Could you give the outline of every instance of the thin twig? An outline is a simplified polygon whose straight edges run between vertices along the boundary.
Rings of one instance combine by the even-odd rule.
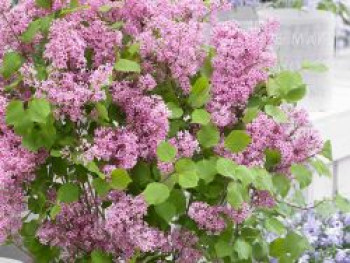
[[[300,210],[304,210],[306,211],[317,208],[317,207],[326,202],[330,202],[333,200],[323,200],[312,206],[304,207],[291,203],[287,202],[288,201],[277,200],[277,202],[282,203],[283,203],[289,206]]]

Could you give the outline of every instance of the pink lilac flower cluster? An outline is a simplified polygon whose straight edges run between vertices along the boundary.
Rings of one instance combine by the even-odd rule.
[[[266,80],[268,76],[267,68],[271,67],[274,63],[275,58],[270,49],[272,41],[273,34],[276,30],[276,23],[269,23],[259,31],[246,32],[233,22],[225,22],[224,25],[220,24],[214,29],[212,41],[216,51],[216,55],[213,59],[213,67],[214,69],[212,79],[212,99],[208,105],[208,109],[211,113],[213,122],[220,127],[224,127],[233,124],[237,121],[237,114],[246,104],[255,87],[258,83]]]
[[[195,75],[202,64],[205,57],[205,51],[203,47],[204,40],[203,35],[203,29],[201,24],[195,21],[187,22],[175,22],[166,17],[162,16],[149,23],[149,29],[140,35],[140,40],[143,44],[141,47],[141,53],[144,58],[151,59],[158,63],[165,64],[170,68],[171,74],[174,78],[178,80],[179,84],[185,93],[189,93],[191,88],[190,81],[190,77]]]
[[[101,66],[94,71],[70,72],[64,72],[54,71],[50,74],[48,79],[35,84],[37,88],[36,95],[38,97],[46,97],[53,103],[58,106],[57,115],[60,117],[68,116],[73,121],[78,121],[82,119],[84,111],[83,106],[88,103],[101,101],[107,98],[103,88],[108,82],[108,78],[111,76],[113,67],[109,66]]]
[[[219,145],[216,150],[219,154],[231,159],[240,164],[251,166],[260,166],[264,164],[265,160],[265,154],[266,150],[278,150],[281,154],[281,161],[277,169],[281,171],[286,172],[293,163],[302,163],[319,152],[323,148],[321,136],[311,125],[306,119],[307,115],[305,111],[297,109],[289,109],[289,118],[288,123],[282,124],[277,122],[271,117],[263,113],[259,114],[259,116],[247,125],[246,129],[252,140],[250,145],[242,152],[235,155],[224,148],[223,144]]]
[[[45,152],[34,153],[30,152],[21,145],[21,140],[19,136],[15,135],[13,131],[8,129],[4,124],[5,109],[7,102],[4,97],[0,96],[0,117],[1,121],[0,126],[0,243],[3,243],[7,237],[17,233],[22,225],[22,214],[25,210],[26,205],[26,201],[22,185],[29,182],[34,179],[35,175],[34,174],[35,170],[44,160],[46,156]]]
[[[147,214],[147,204],[142,196],[132,197],[122,194],[115,203],[106,210],[106,231],[110,234],[112,239],[119,243],[121,248],[127,257],[131,257],[136,250],[139,249],[143,252],[149,252],[161,249],[166,249],[168,242],[167,238],[164,233],[154,228],[148,226],[142,218]]]
[[[143,58],[148,60],[153,63],[161,64],[169,68],[171,76],[177,80],[184,92],[188,93],[190,90],[190,77],[195,75],[201,66],[205,56],[203,30],[203,20],[210,10],[200,0],[192,1],[152,1],[148,0],[144,1],[136,1],[132,0],[127,3],[123,9],[114,16],[121,19],[126,22],[125,29],[127,33],[137,37],[141,44],[141,54]],[[157,75],[168,74],[167,72],[160,72],[161,68],[158,68],[154,71]]]
[[[147,212],[147,205],[142,196],[132,197],[121,192],[111,192],[106,201],[112,201],[113,205],[108,208],[105,212],[105,221],[99,217],[101,211],[93,210],[89,209],[87,204],[97,202],[100,204],[102,200],[95,200],[90,195],[86,200],[67,205],[62,206],[61,210],[54,220],[47,220],[40,228],[38,234],[40,242],[52,246],[57,246],[64,249],[65,258],[68,262],[88,252],[98,249],[112,253],[116,260],[124,260],[132,257],[136,250],[140,250],[143,252],[149,252],[157,250],[168,250],[169,244],[168,237],[162,232],[147,225],[143,218]]]
[[[100,128],[95,131],[94,145],[85,153],[85,157],[88,161],[92,161],[95,159],[102,160],[114,166],[114,169],[118,167],[120,168],[129,169],[134,167],[137,162],[138,156],[138,151],[137,136],[123,128],[118,129],[108,128]],[[110,165],[108,169],[113,169]]]
[[[199,227],[205,230],[215,233],[220,232],[226,228],[225,215],[228,219],[232,219],[232,223],[241,224],[250,214],[250,208],[247,203],[243,203],[241,208],[235,209],[229,205],[223,206],[211,206],[203,202],[193,202],[190,206],[188,214],[190,218],[191,218],[197,223]]]
[[[159,143],[160,142],[166,139],[169,129],[169,119],[170,113],[161,97],[155,95],[149,96],[142,94],[142,89],[135,87],[132,83],[122,82],[118,82],[113,85],[111,90],[114,101],[120,106],[122,107],[126,114],[126,126],[135,133],[138,138],[139,156],[146,159],[154,158],[156,153],[156,149]]]
[[[265,191],[255,191],[254,195],[252,199],[253,204],[258,207],[272,208],[273,207],[276,205],[276,202],[269,192],[264,190]]]
[[[198,249],[197,250],[196,246],[198,242],[198,237],[193,233],[189,231],[185,230],[183,230],[175,229],[172,233],[171,237],[171,241],[173,249],[175,250],[177,254],[177,258],[175,262],[180,263],[187,263],[198,262],[203,256],[202,252]]]

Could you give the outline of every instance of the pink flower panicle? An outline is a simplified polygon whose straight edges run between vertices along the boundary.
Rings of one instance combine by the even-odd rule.
[[[161,97],[154,95],[149,96],[143,95],[139,89],[130,87],[131,83],[122,82],[120,83],[115,83],[111,90],[114,101],[125,111],[126,115],[127,128],[133,131],[138,138],[138,142],[140,154],[141,157],[147,159],[154,158],[156,154],[156,150],[159,143],[160,142],[165,140],[169,130],[169,119],[170,113]]]
[[[257,191],[254,193],[253,200],[253,204],[258,207],[272,208],[276,205],[276,201],[268,191]]]
[[[177,263],[190,263],[199,261],[203,256],[202,252],[196,248],[196,246],[198,242],[198,237],[193,233],[189,231],[182,229],[183,230],[177,229],[176,229],[172,232],[171,236],[171,240],[172,248],[179,254],[177,259],[176,260]]]
[[[135,166],[138,158],[138,146],[137,141],[138,139],[136,135],[122,128],[98,128],[95,132],[94,144],[84,155],[88,161],[92,161],[95,159],[100,160],[114,164],[116,168],[117,167],[126,169],[130,169]]]
[[[26,207],[26,200],[22,185],[31,181],[35,178],[35,169],[44,162],[46,157],[46,153],[42,151],[35,153],[30,152],[22,146],[20,137],[14,134],[14,132],[5,126],[4,118],[7,102],[1,95],[0,98],[0,172],[0,243],[4,242],[8,236],[17,235],[22,225],[22,213]]]
[[[264,70],[274,64],[274,58],[273,54],[270,50],[271,38],[271,31],[275,24],[267,24],[257,31],[247,32],[239,28],[238,25],[232,22],[226,22],[223,24],[219,24],[214,29],[212,43],[217,53],[213,59],[213,63],[212,90],[212,99],[208,105],[208,109],[211,113],[213,122],[220,127],[224,127],[233,124],[237,121],[236,114],[239,109],[246,104],[248,99],[259,82],[264,81],[268,78],[268,72]]]
[[[251,143],[243,152],[234,154],[225,149],[223,142],[215,148],[218,154],[231,159],[240,164],[250,166],[263,166],[265,162],[265,154],[267,149],[280,151],[281,155],[281,162],[276,169],[285,172],[294,163],[302,163],[322,150],[322,140],[320,135],[310,124],[305,118],[305,113],[299,110],[294,111],[290,112],[290,116],[295,116],[295,118],[290,117],[288,123],[282,124],[275,121],[270,117],[263,113],[260,113],[257,118],[247,125],[246,129],[251,138]]]
[[[200,228],[208,231],[214,233],[220,232],[224,230],[227,226],[225,221],[225,217],[231,219],[233,223],[237,223],[239,224],[245,221],[246,218],[248,218],[251,212],[249,205],[247,203],[243,203],[241,208],[237,210],[229,205],[225,206],[211,206],[205,203],[201,202],[193,202],[190,206],[188,213],[188,216],[196,222]]]
[[[149,252],[162,249],[166,247],[168,243],[167,239],[162,232],[149,226],[143,219],[147,212],[147,204],[142,196],[133,197],[123,194],[118,201],[108,208],[106,212],[106,229],[112,239],[118,243],[125,254],[127,258],[132,256],[136,249],[139,249],[143,252]]]

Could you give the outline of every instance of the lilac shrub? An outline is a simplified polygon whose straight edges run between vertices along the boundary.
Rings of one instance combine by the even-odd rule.
[[[312,171],[325,172],[324,158],[330,158],[329,144],[324,146],[319,134],[312,126],[305,111],[296,107],[296,103],[305,96],[306,88],[298,72],[270,72],[276,59],[271,47],[278,24],[272,20],[248,32],[233,22],[218,23],[215,12],[231,6],[223,1],[181,0],[21,0],[14,6],[10,0],[0,0],[0,242],[19,245],[37,262],[252,262],[268,260],[270,254],[282,260],[295,261],[307,247],[304,237],[292,231],[282,238],[283,242],[298,242],[300,251],[291,253],[288,246],[279,253],[269,246],[263,235],[264,221],[269,222],[269,228],[279,229],[281,212],[278,204],[283,203],[291,188],[294,192],[310,185]],[[212,29],[210,37],[204,34],[209,24]]]

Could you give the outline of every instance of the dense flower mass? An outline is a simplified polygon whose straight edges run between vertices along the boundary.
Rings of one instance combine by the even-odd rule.
[[[86,156],[87,160],[92,162],[94,158],[114,164],[115,168],[120,167],[125,169],[129,169],[135,166],[138,158],[138,151],[137,136],[132,133],[124,129],[116,130],[109,128],[102,128],[95,131],[94,145],[87,151]]]
[[[227,7],[226,1],[178,0],[127,0],[121,1],[99,0],[19,0],[17,4],[4,0],[0,2],[0,243],[11,242],[25,247],[35,262],[208,262],[267,262],[270,255],[256,255],[253,250],[265,251],[267,245],[260,224],[266,218],[272,227],[277,215],[282,215],[279,204],[288,194],[290,188],[305,188],[310,182],[308,175],[313,167],[324,172],[323,157],[330,158],[330,152],[308,120],[307,114],[293,105],[306,93],[298,72],[271,73],[275,59],[272,51],[273,37],[278,25],[271,21],[247,32],[234,22],[217,22],[217,12]],[[293,263],[297,258],[287,258]]]
[[[276,29],[276,24],[272,23],[260,29],[260,31],[246,32],[240,29],[237,24],[231,22],[227,22],[214,28],[213,38],[212,43],[217,53],[213,60],[212,93],[212,99],[208,105],[208,109],[212,115],[213,122],[221,127],[233,124],[237,121],[236,116],[238,111],[246,104],[254,89],[258,83],[266,80],[268,76],[267,68],[271,67],[274,63],[275,58],[269,49],[271,46],[273,35]]]

